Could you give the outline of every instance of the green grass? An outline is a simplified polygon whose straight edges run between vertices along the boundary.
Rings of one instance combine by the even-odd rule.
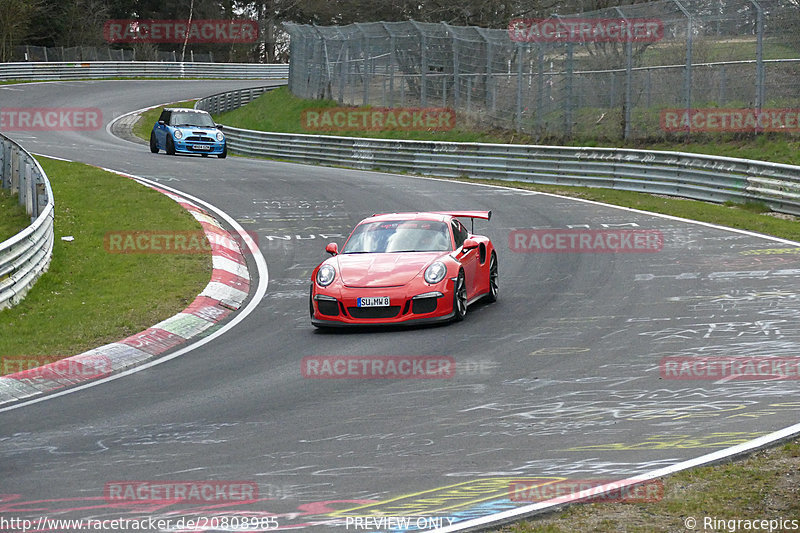
[[[49,271],[42,276],[18,306],[0,312],[0,355],[69,356],[136,333],[184,309],[203,289],[210,279],[211,263],[209,254],[113,254],[106,251],[104,239],[107,232],[124,231],[201,231],[201,227],[193,217],[174,201],[129,179],[82,164],[38,158],[51,181],[56,201],[54,254]],[[75,237],[72,243],[62,240],[63,235]]]
[[[264,93],[252,102],[240,108],[213,116],[218,123],[240,128],[287,133],[322,134],[362,137],[376,137],[393,139],[432,140],[462,142],[502,142],[501,132],[471,130],[457,127],[449,131],[381,131],[347,130],[327,133],[303,128],[301,120],[302,112],[306,110],[335,107],[340,107],[337,102],[330,100],[307,100],[296,97],[289,92],[286,86]]]
[[[8,239],[18,233],[30,224],[30,218],[23,207],[19,205],[18,199],[18,195],[12,195],[9,190],[0,189],[0,243]]]
[[[374,131],[346,131],[326,133],[304,129],[301,123],[301,115],[304,110],[339,106],[335,101],[301,99],[291,94],[285,86],[264,94],[249,104],[238,109],[214,116],[216,121],[234,127],[264,131],[402,139],[429,141],[541,144],[562,144],[558,139],[537,139],[529,135],[498,129],[483,129],[478,125],[471,125],[459,117],[456,128],[449,131],[386,132]],[[757,136],[731,135],[722,138],[709,136],[699,137],[695,142],[675,141],[643,141],[624,143],[617,141],[588,139],[584,136],[594,133],[606,138],[613,137],[611,132],[619,129],[616,118],[606,116],[596,128],[581,133],[581,138],[566,144],[571,146],[612,147],[621,147],[702,153],[721,156],[761,160],[800,165],[800,138],[784,134],[770,133]],[[578,121],[595,123],[597,119],[593,114],[602,115],[601,110],[584,109],[580,112],[592,118]],[[148,123],[150,128],[157,116]],[[149,138],[149,130],[145,138]]]
[[[664,495],[662,500],[649,503],[599,503],[574,505],[561,512],[522,522],[496,531],[507,533],[571,533],[575,531],[626,532],[661,532],[684,531],[683,522],[688,516],[697,519],[697,531],[721,531],[725,529],[700,527],[705,517],[715,517],[720,520],[747,519],[791,519],[800,517],[800,499],[796,497],[797,486],[800,481],[800,441],[794,442],[756,453],[745,459],[736,462],[687,470],[664,479]],[[785,531],[779,528],[772,531]]]
[[[139,117],[132,130],[134,135],[147,141],[150,139],[150,134],[164,107],[171,107],[192,108],[197,100],[189,100],[170,104],[152,109],[145,112]]]
[[[767,234],[792,240],[800,241],[800,224],[793,220],[775,217],[765,214],[766,205],[758,203],[739,204],[731,202],[722,205],[686,199],[657,196],[649,194],[609,189],[544,185],[519,182],[458,178],[459,180],[532,190],[579,198],[669,215]]]

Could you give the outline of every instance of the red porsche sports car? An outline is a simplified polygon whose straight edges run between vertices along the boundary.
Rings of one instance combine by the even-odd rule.
[[[471,234],[457,218],[490,219],[492,211],[452,211],[439,212],[397,213],[374,215],[361,221],[354,229],[341,249],[334,243],[327,244],[326,251],[333,256],[324,261],[313,271],[309,304],[312,324],[317,327],[355,325],[392,324],[414,324],[450,320],[463,321],[469,304],[483,297],[493,302],[498,296],[498,264],[496,252],[489,238]]]

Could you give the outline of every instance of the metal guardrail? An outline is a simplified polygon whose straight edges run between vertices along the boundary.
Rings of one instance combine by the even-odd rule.
[[[51,187],[46,175],[37,161],[16,142],[0,134],[0,186],[18,194],[20,204],[24,206],[32,221],[31,225],[13,237],[0,243],[0,310],[18,304],[41,274],[47,270],[52,256],[54,240],[54,199]]]
[[[343,166],[436,176],[525,181],[543,184],[598,187],[683,197],[715,203],[761,201],[775,211],[800,215],[800,167],[750,160],[689,153],[624,149],[411,141],[261,132],[225,126],[225,131],[231,152],[247,155],[272,158],[301,163]]]
[[[48,62],[0,63],[0,80],[56,80],[79,79],[97,79],[119,77],[188,78],[276,79],[288,78],[289,64],[213,63],[165,62],[104,61],[95,62]]]
[[[277,86],[248,88],[216,94],[208,97],[203,98],[197,101],[194,106],[197,109],[203,110],[213,114],[229,111],[245,105],[265,92],[278,88]]]
[[[598,187],[683,197],[718,203],[756,201],[763,202],[775,211],[800,215],[800,167],[759,161],[690,153],[607,148],[580,148],[547,146],[411,141],[263,132],[224,126],[229,150],[245,155],[273,158],[301,163],[345,166],[438,176],[527,181],[543,184]],[[278,87],[257,87],[221,93],[199,100],[194,107],[213,113],[228,111],[244,105],[265,92]]]

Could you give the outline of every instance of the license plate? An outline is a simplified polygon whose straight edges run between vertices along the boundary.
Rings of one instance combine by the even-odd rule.
[[[357,299],[357,307],[385,307],[390,306],[390,297],[362,297]]]
[[[196,150],[203,150],[210,151],[212,147],[209,145],[202,145],[194,144],[196,145],[192,145],[192,148]]]

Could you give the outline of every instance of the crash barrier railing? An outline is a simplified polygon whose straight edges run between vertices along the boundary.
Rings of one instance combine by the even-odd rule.
[[[96,79],[120,77],[189,78],[277,79],[288,77],[288,64],[219,63],[110,61],[99,61],[95,62],[48,62],[0,63],[0,80],[55,80],[78,79]]]
[[[15,305],[20,302],[42,273],[47,270],[52,256],[54,240],[54,197],[47,176],[33,156],[12,140],[0,134],[0,186],[18,195],[20,205],[24,206],[32,222],[28,227],[9,239],[0,243],[0,310]]]
[[[526,181],[543,184],[598,187],[683,197],[710,202],[762,202],[774,211],[800,215],[800,166],[690,153],[625,149],[393,140],[253,131],[225,126],[229,151],[244,155],[273,158],[300,163],[344,166],[437,176]],[[219,94],[199,101],[195,106],[216,113],[242,106],[256,96],[246,92],[270,90],[263,87]]]
[[[216,94],[199,100],[195,104],[194,108],[204,110],[213,114],[229,111],[245,105],[265,92],[278,88],[280,86],[269,86],[265,87],[260,87],[248,88]]]
[[[240,154],[272,158],[301,163],[344,166],[445,177],[461,177],[524,181],[543,184],[598,187],[683,197],[712,202],[762,202],[775,211],[800,215],[800,167],[751,160],[676,152],[621,149],[411,141],[261,132],[225,126],[230,151]]]

